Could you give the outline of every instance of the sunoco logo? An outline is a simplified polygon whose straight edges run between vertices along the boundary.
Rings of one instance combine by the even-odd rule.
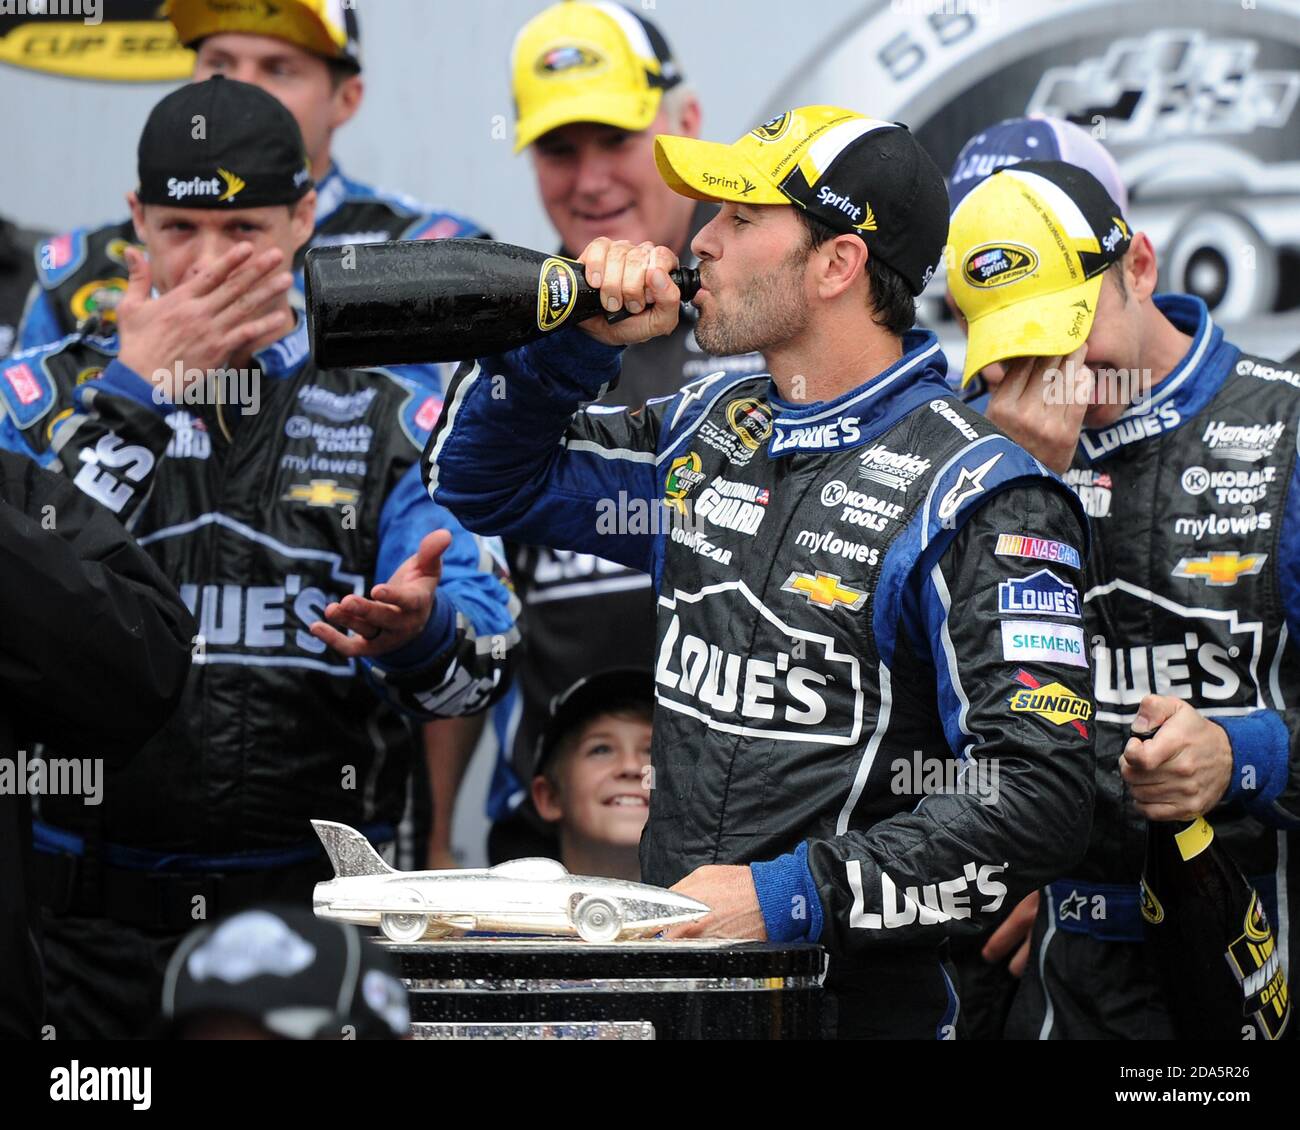
[[[552,257],[545,261],[540,271],[538,298],[538,328],[544,332],[550,332],[564,323],[575,306],[577,291],[577,281],[573,266],[561,259]]]
[[[977,288],[986,289],[1013,283],[1031,274],[1037,269],[1039,260],[1035,251],[1027,246],[1016,244],[984,244],[972,250],[963,261],[962,273],[968,283]]]
[[[757,599],[743,582],[733,580],[693,593],[674,592],[671,597],[661,596],[658,604],[672,615],[660,646],[656,667],[657,699],[662,706],[697,719],[711,730],[743,736],[820,745],[853,746],[859,742],[863,699],[858,658],[840,651],[832,637],[791,627]],[[757,624],[753,643],[743,653],[726,650],[720,643],[726,637],[713,627],[737,623]]]

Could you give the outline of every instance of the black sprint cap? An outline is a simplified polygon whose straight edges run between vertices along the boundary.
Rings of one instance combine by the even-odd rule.
[[[550,702],[550,717],[536,743],[533,774],[540,773],[565,736],[591,719],[616,706],[642,700],[653,711],[655,697],[653,673],[647,668],[619,668],[604,671],[580,679]]]
[[[408,995],[391,958],[352,925],[320,919],[308,908],[268,906],[250,909],[196,929],[184,939],[169,961],[164,980],[162,1018],[165,1034],[177,1035],[186,1021],[227,1013],[245,1017],[281,1037],[295,1040],[366,1039],[399,1039],[409,1035]]]
[[[314,186],[300,129],[292,114],[276,98],[255,86],[220,77],[180,87],[155,105],[141,135],[138,150],[139,199],[142,203],[194,208],[247,208],[294,204]]]
[[[836,106],[806,106],[787,112],[759,126],[731,145],[667,135],[656,138],[656,160],[661,174],[672,190],[692,198],[760,205],[796,205],[835,230],[860,236],[873,254],[903,277],[913,294],[920,294],[932,277],[948,235],[948,199],[946,181],[937,166],[905,125],[876,119]]]

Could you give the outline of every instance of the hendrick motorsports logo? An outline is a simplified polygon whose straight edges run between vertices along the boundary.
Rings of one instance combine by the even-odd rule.
[[[860,739],[863,698],[858,657],[840,651],[833,637],[791,627],[756,598],[743,581],[726,581],[689,594],[677,590],[659,598],[659,606],[672,614],[659,650],[656,672],[658,702],[664,707],[697,719],[712,730],[749,737],[823,745],[854,746]],[[713,640],[726,640],[725,626],[758,621],[753,644],[742,653],[729,651]]]
[[[1155,644],[1136,646],[1094,635],[1092,652],[1098,720],[1129,724],[1136,716],[1139,703],[1148,693],[1187,699],[1202,715],[1237,714],[1266,707],[1257,675],[1263,644],[1263,625],[1258,621],[1243,621],[1236,610],[1190,607],[1120,579],[1087,591],[1083,602],[1106,596],[1116,622],[1150,623]],[[1185,559],[1180,564],[1193,565],[1193,559]]]

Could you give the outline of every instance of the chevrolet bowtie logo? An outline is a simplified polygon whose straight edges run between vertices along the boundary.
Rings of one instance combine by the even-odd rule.
[[[804,573],[793,572],[782,587],[782,591],[804,596],[808,603],[831,611],[840,603],[855,611],[861,608],[868,598],[868,593],[841,585],[839,576],[817,571],[815,576]]]
[[[305,502],[308,506],[325,507],[332,507],[337,505],[355,503],[359,497],[359,491],[348,488],[339,488],[334,480],[314,480],[309,485],[293,484],[283,497],[283,501]]]
[[[1268,554],[1250,554],[1242,556],[1236,552],[1222,552],[1200,557],[1182,558],[1172,571],[1172,576],[1193,579],[1201,579],[1211,586],[1234,586],[1240,577],[1260,574]]]

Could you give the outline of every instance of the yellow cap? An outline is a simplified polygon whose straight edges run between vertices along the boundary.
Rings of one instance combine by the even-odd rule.
[[[189,47],[215,34],[240,32],[282,39],[320,57],[348,62],[360,67],[359,33],[355,10],[343,0],[278,0],[275,4],[261,0],[167,0],[165,13],[175,27],[182,43]]]
[[[576,122],[596,122],[635,132],[648,128],[657,116],[663,92],[682,81],[662,34],[648,21],[615,3],[569,0],[546,9],[521,29],[512,48],[511,65],[516,117],[516,153],[549,131]]]
[[[1084,344],[1092,327],[1104,271],[1123,256],[1132,238],[1120,211],[1095,177],[1082,169],[1060,162],[1023,162],[997,171],[970,191],[953,214],[950,222],[948,283],[955,302],[967,320],[969,333],[962,383],[989,364],[1017,357],[1069,355]]]

